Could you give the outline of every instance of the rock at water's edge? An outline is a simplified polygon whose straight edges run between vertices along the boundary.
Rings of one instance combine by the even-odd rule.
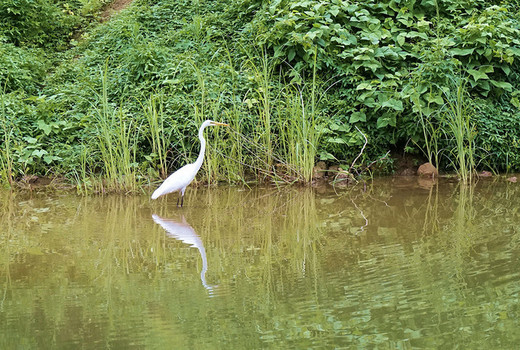
[[[438,170],[432,164],[428,162],[429,163],[425,163],[420,166],[417,171],[417,175],[422,176],[433,176],[431,175],[437,176],[438,174]]]
[[[320,161],[314,166],[313,171],[313,179],[319,179],[325,177],[326,175],[327,166],[325,162],[321,161]]]

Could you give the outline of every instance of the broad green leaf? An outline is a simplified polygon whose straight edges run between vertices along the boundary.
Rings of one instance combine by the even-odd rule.
[[[363,66],[372,70],[372,71],[376,71],[377,69],[382,67],[382,66],[378,61],[372,60],[373,61],[363,63],[361,66]]]
[[[468,68],[468,73],[473,77],[475,81],[477,81],[481,79],[485,80],[489,79],[489,78],[486,73],[483,72],[479,70],[469,69]]]
[[[377,128],[382,128],[388,125],[389,125],[389,119],[386,117],[379,117],[377,121]]]
[[[328,142],[340,144],[344,144],[348,143],[342,138],[338,137],[332,138],[334,137],[331,137],[327,139]]]
[[[454,48],[450,50],[451,53],[458,56],[464,56],[469,55],[473,53],[475,49],[474,48],[464,49],[458,48]]]
[[[486,73],[490,73],[494,72],[494,69],[492,65],[484,65],[479,68],[479,71]]]
[[[325,151],[321,151],[319,155],[320,160],[326,161],[329,160],[338,160],[330,153]]]
[[[506,65],[507,64],[502,64],[500,67],[502,70],[506,75],[506,76],[510,76],[509,75],[511,72],[510,66]]]
[[[353,124],[359,121],[366,122],[366,114],[363,112],[359,111],[352,113],[352,114],[350,118],[349,122]]]
[[[413,31],[408,33],[407,32],[407,37],[411,38],[415,38],[418,37],[422,39],[427,40],[428,38],[428,36],[424,33]]]
[[[43,158],[43,159],[46,164],[50,164],[51,163],[55,160],[61,160],[61,158],[56,156],[50,155],[45,155]]]
[[[513,88],[512,84],[508,83],[509,82],[504,82],[492,80],[490,80],[491,84],[495,86],[496,87],[503,89],[509,92],[512,92]]]
[[[38,128],[44,132],[46,134],[44,135],[49,135],[51,133],[52,129],[53,128],[49,125],[45,123],[46,122],[42,120],[38,120],[37,123]]]
[[[288,56],[288,60],[291,61],[293,60],[296,54],[295,50],[293,49],[295,48],[291,48],[290,50],[289,48]]]
[[[401,46],[403,46],[405,42],[405,34],[402,33],[398,35],[397,39],[397,43]]]
[[[439,105],[440,105],[444,104],[444,100],[442,96],[441,95],[427,94],[425,97],[426,100],[430,103],[435,103]]]
[[[339,13],[339,7],[337,6],[332,6],[332,7],[329,11],[334,17],[338,15]]]
[[[24,137],[23,139],[26,141],[30,144],[36,144],[37,140],[36,138],[30,137]]]
[[[391,108],[397,111],[401,111],[403,110],[403,106],[402,101],[391,98],[391,99],[388,100],[383,102],[380,107],[384,107]]]
[[[47,151],[43,150],[39,149],[41,150],[34,150],[31,155],[40,158],[44,155],[48,153]]]
[[[373,88],[372,84],[366,82],[359,84],[356,88],[356,90],[373,90]]]

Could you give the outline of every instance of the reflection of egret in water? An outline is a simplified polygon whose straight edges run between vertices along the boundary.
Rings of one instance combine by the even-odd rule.
[[[208,285],[206,282],[205,275],[208,267],[206,253],[204,246],[202,241],[193,228],[188,224],[183,215],[180,223],[172,219],[168,219],[162,218],[155,214],[152,215],[154,221],[167,231],[168,236],[175,238],[199,250],[202,260],[201,280],[204,287],[212,294],[214,286]]]

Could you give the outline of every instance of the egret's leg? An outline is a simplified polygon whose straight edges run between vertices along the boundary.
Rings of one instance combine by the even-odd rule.
[[[185,186],[184,188],[182,188],[180,192],[181,198],[180,197],[181,201],[180,207],[182,208],[183,204],[184,195],[186,188]]]

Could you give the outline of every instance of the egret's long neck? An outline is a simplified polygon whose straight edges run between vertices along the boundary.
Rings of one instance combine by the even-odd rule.
[[[205,127],[203,126],[200,127],[198,136],[201,144],[200,146],[200,150],[199,155],[195,163],[194,163],[197,167],[199,170],[202,165],[204,158],[205,150],[206,146],[206,142],[204,138],[203,133]]]

